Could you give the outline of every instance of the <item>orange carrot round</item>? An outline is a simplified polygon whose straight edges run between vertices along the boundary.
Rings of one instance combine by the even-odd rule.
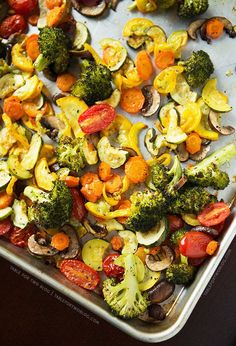
[[[72,86],[74,85],[76,81],[76,77],[73,75],[69,73],[63,73],[65,74],[58,75],[56,82],[57,87],[63,92],[67,92],[71,90]]]
[[[67,186],[71,188],[76,187],[78,186],[80,181],[79,177],[69,176],[67,176],[63,179]]]
[[[116,251],[120,251],[123,247],[124,243],[122,238],[119,236],[113,236],[110,242],[113,250]]]
[[[24,115],[24,111],[23,107],[19,98],[15,96],[10,96],[4,100],[4,104],[3,109],[6,114],[13,120],[18,120]]]
[[[122,90],[120,105],[123,110],[131,114],[135,114],[139,112],[142,108],[144,104],[145,100],[145,98],[141,90],[137,88],[129,88],[131,89],[126,89]]]
[[[126,162],[125,167],[125,173],[129,180],[133,183],[135,183],[135,184],[144,182],[148,176],[149,168],[149,167],[145,160],[140,156],[135,156],[133,157],[132,157]]]
[[[60,7],[62,4],[62,0],[46,0],[46,5],[49,10],[50,10],[56,7]]]
[[[65,250],[69,245],[69,237],[65,233],[61,232],[54,234],[51,240],[51,245],[58,250],[61,251]]]
[[[211,256],[215,254],[219,247],[219,243],[216,241],[213,240],[209,242],[206,249],[206,253]]]
[[[105,183],[106,190],[107,192],[112,194],[118,191],[122,188],[122,181],[121,177],[117,174],[113,174],[113,176],[108,180]]]
[[[186,141],[186,149],[190,154],[194,154],[200,151],[201,147],[202,140],[198,134],[193,132],[188,137]]]
[[[153,73],[153,67],[152,62],[148,53],[144,50],[143,50],[139,52],[136,57],[136,64],[137,70],[139,75],[142,80],[146,81],[150,79]]]
[[[38,41],[38,36],[37,34],[33,34],[27,39],[26,44],[26,51],[29,57],[34,61],[36,60],[40,53],[40,51]]]
[[[98,180],[96,180],[91,183],[86,185],[81,188],[81,192],[88,201],[96,203],[95,202],[102,197],[103,185],[102,181]]]
[[[156,67],[162,70],[168,67],[173,65],[175,61],[175,56],[173,51],[167,50],[163,50],[165,51],[160,51],[156,53],[154,59]]]
[[[111,167],[105,162],[101,162],[98,169],[99,176],[102,181],[106,181],[112,178],[113,174],[111,170]]]
[[[0,195],[0,209],[3,209],[10,206],[12,204],[14,197],[13,195],[9,195],[5,192],[1,192]]]
[[[99,180],[99,178],[97,174],[92,172],[86,172],[82,177],[81,175],[80,181],[82,186],[85,186],[86,184],[90,184],[94,181]]]
[[[218,39],[223,33],[224,28],[224,24],[221,20],[214,18],[208,21],[206,27],[206,33],[209,38],[214,39]]]

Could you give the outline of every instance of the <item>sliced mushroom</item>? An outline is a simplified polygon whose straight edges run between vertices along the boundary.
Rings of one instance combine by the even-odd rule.
[[[49,239],[44,238],[40,235],[38,234],[34,234],[28,238],[28,249],[33,255],[40,256],[53,256],[57,254],[58,252],[58,250],[57,250],[50,245],[49,244]]]
[[[153,271],[160,271],[164,270],[170,266],[174,259],[174,255],[173,251],[169,246],[165,245],[163,246],[161,246],[161,253],[164,257],[164,258],[160,260],[155,257],[152,255],[147,255],[145,260],[148,268]]]
[[[136,151],[134,149],[127,147],[122,147],[121,150],[124,150],[128,152],[129,156],[134,157],[132,156],[137,156],[138,155]]]
[[[91,226],[88,221],[84,221],[84,226],[88,232],[92,234],[97,238],[103,238],[107,236],[108,232],[105,226],[95,225]]]
[[[200,33],[201,39],[205,41],[209,44],[211,43],[211,39],[207,36],[206,27],[207,29],[207,21],[205,21],[200,28]]]
[[[231,126],[222,126],[219,124],[218,113],[217,113],[212,110],[211,110],[209,114],[209,122],[210,124],[213,128],[214,129],[222,135],[227,136],[227,135],[231,135],[235,133],[235,128]]]
[[[202,140],[202,144],[203,146],[207,146],[211,144],[211,140],[203,138]]]
[[[145,322],[150,323],[156,323],[164,320],[166,316],[166,314],[162,306],[158,304],[151,304],[146,311],[138,316],[139,319]]]
[[[59,99],[67,96],[67,94],[61,93],[57,93],[59,94],[54,94],[52,97],[52,101],[53,101],[56,106],[57,104],[57,100]]]
[[[197,226],[191,229],[193,231],[202,232],[207,234],[215,238],[219,236],[219,232],[215,229],[209,227],[201,226]]]
[[[165,280],[161,280],[161,281],[156,283],[152,288],[147,291],[148,296],[149,300],[153,303],[160,303],[168,299],[173,293],[175,289],[175,285],[173,283],[169,283],[169,282]]]
[[[206,21],[208,19],[198,19],[194,21],[189,25],[189,26],[187,30],[189,36],[192,40],[196,40],[197,38],[197,32]]]
[[[160,106],[161,99],[160,95],[152,85],[147,85],[142,88],[142,92],[145,98],[145,101],[143,107],[141,111],[142,115],[146,117],[149,117],[155,114],[158,110]]]
[[[53,129],[62,130],[66,127],[65,126],[64,124],[60,119],[55,116],[51,116],[47,117],[43,117],[41,120],[42,125],[43,125],[47,128],[51,130]]]
[[[210,145],[206,145],[208,146],[202,146],[200,151],[195,154],[190,154],[190,159],[197,162],[200,161],[201,161],[206,158],[206,157],[210,150]]]
[[[80,253],[80,247],[76,232],[75,231],[71,226],[67,225],[66,225],[60,230],[67,234],[69,238],[69,247],[61,253],[61,257],[64,259],[71,259],[77,257]]]
[[[98,5],[90,7],[81,5],[78,11],[83,15],[89,17],[95,17],[99,16],[103,14],[107,8],[107,5],[105,1],[103,0]]]
[[[188,151],[187,151],[184,143],[182,143],[178,145],[176,151],[178,157],[181,162],[185,162],[189,159],[189,155]]]
[[[116,11],[117,6],[120,0],[111,0],[110,3],[110,8],[114,11]]]

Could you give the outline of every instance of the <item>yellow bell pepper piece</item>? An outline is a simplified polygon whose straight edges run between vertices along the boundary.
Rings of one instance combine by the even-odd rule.
[[[48,163],[45,157],[42,157],[37,163],[35,167],[34,172],[35,177],[38,187],[42,189],[47,191],[51,191],[52,190],[54,185],[54,181],[58,178],[56,174],[51,173],[48,166]]]
[[[13,175],[10,181],[7,186],[6,191],[7,194],[11,196],[14,194],[14,186],[18,179],[14,176]]]
[[[31,97],[31,99],[34,99],[38,97],[41,93],[44,87],[44,85],[42,81],[40,79],[36,88],[32,94]]]
[[[39,159],[43,158],[47,158],[46,159],[48,162],[54,158],[55,154],[55,149],[53,145],[48,144],[44,143],[41,149]]]
[[[12,54],[12,61],[13,65],[23,71],[32,73],[34,70],[33,62],[32,61],[29,57],[24,55],[23,53],[23,49],[21,45],[17,43],[13,46],[11,54]]]
[[[142,129],[147,128],[147,125],[141,122],[137,122],[139,123],[134,124],[131,128],[128,135],[129,143],[128,147],[132,149],[140,156],[142,156],[141,152],[139,148],[138,139],[139,133],[140,133]]]
[[[113,81],[117,89],[120,90],[122,89],[123,78],[121,77],[123,77],[120,72],[115,72],[117,73],[113,73]]]
[[[72,137],[72,130],[68,120],[65,115],[64,112],[62,112],[58,114],[57,113],[57,117],[64,123],[65,127],[63,130],[60,130],[59,134],[62,136]]]
[[[162,156],[156,157],[146,161],[149,166],[151,166],[155,164],[156,163],[160,163],[166,166],[169,166],[171,164],[172,160],[172,158],[170,154],[169,153],[165,153],[161,155]]]
[[[121,194],[122,194],[128,191],[130,187],[131,183],[127,176],[124,176],[123,180],[122,181],[122,187]]]
[[[106,212],[108,213],[103,213],[101,209],[99,207],[97,203],[87,202],[85,205],[86,209],[93,215],[96,217],[98,217],[105,220],[110,220],[119,217],[126,217],[130,216],[130,210],[128,209],[124,209],[112,211]]]
[[[106,192],[106,187],[104,183],[103,187],[103,191],[102,191],[104,199],[110,206],[116,206],[119,202],[121,198],[121,196],[116,196],[118,197],[120,197],[116,199],[112,197],[109,197]]]
[[[200,105],[199,107],[198,103],[188,103],[183,107],[183,111],[180,116],[180,126],[182,130],[186,133],[189,133],[193,131],[199,126],[201,119],[202,113],[201,115]]]
[[[2,115],[2,119],[6,127],[7,128],[9,129],[13,136],[16,140],[18,142],[19,142],[22,147],[26,149],[29,149],[30,146],[28,141],[26,137],[20,133],[19,133],[18,129],[18,125],[17,124],[13,124],[10,117],[6,114],[5,113]]]
[[[92,46],[87,43],[84,43],[84,50],[89,51],[93,57],[96,63],[99,64],[106,65],[102,59],[94,49]]]
[[[194,131],[202,138],[204,138],[213,141],[217,141],[219,138],[219,133],[218,133],[206,127],[210,126],[208,124],[208,115],[204,114],[202,114],[201,121],[197,128],[196,127]]]
[[[161,93],[163,94],[167,94],[173,91],[174,91],[176,84],[177,80],[177,76],[178,74],[183,72],[184,70],[185,69],[181,66],[172,66],[165,69],[161,72],[157,76],[154,80],[154,82],[153,84],[156,90]]]

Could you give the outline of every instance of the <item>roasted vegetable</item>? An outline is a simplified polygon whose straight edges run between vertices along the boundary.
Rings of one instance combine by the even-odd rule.
[[[148,305],[148,301],[146,297],[141,292],[138,285],[137,272],[135,257],[133,254],[129,254],[124,257],[124,270],[125,268],[124,279],[120,283],[116,283],[116,281],[112,279],[108,279],[104,281],[103,286],[103,292],[105,300],[108,304],[114,313],[123,318],[128,319],[136,317],[147,309]]]
[[[166,280],[170,282],[179,285],[184,285],[186,286],[190,284],[193,280],[196,272],[195,267],[185,264],[173,264],[167,269],[166,274]]]
[[[82,71],[79,79],[74,86],[72,90],[73,95],[82,99],[89,105],[93,105],[95,102],[104,100],[110,97],[113,91],[111,80],[112,82],[111,76],[111,72],[106,66],[102,65],[97,65],[93,62],[85,59],[81,63],[81,67]]]
[[[176,246],[178,246],[181,240],[186,233],[188,231],[185,229],[180,229],[178,230],[173,233],[172,234],[170,238],[172,244]]]
[[[182,0],[179,2],[178,13],[178,14],[180,17],[189,18],[199,15],[200,15],[206,12],[208,8],[209,4],[208,5],[208,0]]]

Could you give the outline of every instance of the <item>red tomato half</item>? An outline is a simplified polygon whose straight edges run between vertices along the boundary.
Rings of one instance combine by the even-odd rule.
[[[16,227],[14,227],[10,235],[10,242],[16,246],[21,247],[23,248],[27,246],[29,237],[35,233],[36,229],[36,227],[32,225],[30,225],[23,229]]]
[[[7,218],[7,219],[0,221],[0,236],[4,235],[10,231],[13,226],[12,222],[11,222],[10,218]]]
[[[223,222],[229,216],[231,212],[229,207],[226,203],[222,202],[216,202],[218,203],[213,203],[207,206],[198,216],[198,221],[204,226],[209,227],[217,225]]]
[[[71,193],[73,200],[72,218],[77,219],[75,220],[81,221],[83,220],[87,212],[85,207],[84,204],[84,199],[80,192],[75,188],[70,188]]]
[[[103,270],[106,275],[106,276],[121,279],[123,276],[124,272],[124,268],[114,264],[114,262],[120,255],[115,253],[113,254],[111,254],[106,257],[103,262]]]
[[[9,5],[16,11],[14,12],[24,15],[29,15],[33,10],[37,8],[38,4],[38,0],[8,0]]]
[[[78,260],[63,260],[61,263],[60,267],[60,271],[66,276],[66,278],[75,284],[83,288],[90,290],[94,290],[97,286],[99,284],[100,280],[99,274],[93,269],[84,263]]]
[[[207,255],[206,250],[208,244],[213,238],[210,236],[204,233],[196,231],[190,231],[181,239],[179,247],[180,251],[181,254],[187,257],[196,258],[202,258],[206,256]]]
[[[95,133],[103,130],[111,124],[114,120],[116,115],[115,111],[113,107],[107,104],[98,104],[100,105],[95,105],[91,107],[83,113],[80,116],[78,120],[79,124],[81,127],[84,133],[89,134]]]
[[[184,226],[184,224],[183,220],[179,217],[175,215],[169,215],[167,216],[168,218],[170,230],[171,231],[173,232],[180,229]]]
[[[9,36],[15,33],[24,33],[27,28],[27,23],[22,15],[15,14],[17,15],[8,16],[5,20],[4,19],[0,25],[0,36],[6,39],[10,37]]]

